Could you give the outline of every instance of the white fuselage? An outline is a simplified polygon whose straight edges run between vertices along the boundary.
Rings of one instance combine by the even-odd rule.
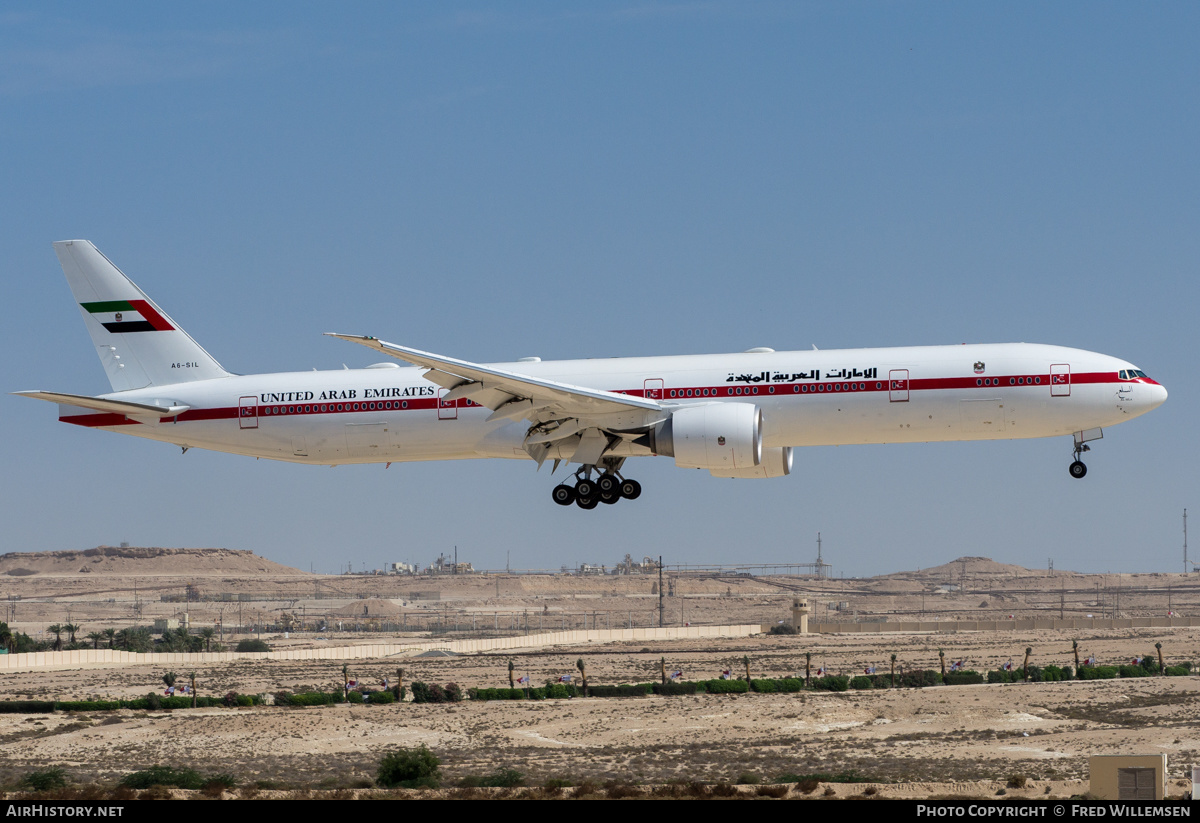
[[[762,444],[764,448],[851,444],[1031,438],[1064,435],[1114,425],[1149,411],[1165,401],[1166,390],[1150,378],[1133,375],[1134,366],[1117,358],[1076,349],[1036,344],[974,345],[699,355],[493,364],[512,373],[655,400],[667,408],[696,404],[734,402],[756,404],[762,413]],[[171,419],[136,418],[60,405],[60,420],[193,447],[302,463],[335,464],[480,458],[530,458],[524,445],[531,426],[527,420],[488,419],[492,411],[465,398],[441,402],[447,390],[422,377],[427,369],[387,365],[363,369],[236,376],[157,386],[105,395],[128,401],[185,405],[188,410]],[[650,455],[650,449],[626,439],[611,452],[614,456]],[[573,447],[551,451],[550,458],[570,459]]]

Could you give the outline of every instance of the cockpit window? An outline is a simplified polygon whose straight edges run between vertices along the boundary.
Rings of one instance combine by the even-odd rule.
[[[1148,378],[1147,374],[1140,370],[1132,369],[1122,370],[1119,373],[1119,379],[1124,380],[1130,380],[1138,378]]]

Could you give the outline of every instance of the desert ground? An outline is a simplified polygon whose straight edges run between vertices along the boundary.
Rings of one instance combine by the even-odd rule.
[[[1173,795],[1190,790],[1190,767],[1200,758],[1199,681],[1195,676],[1128,680],[962,686],[835,693],[720,695],[465,703],[0,715],[0,785],[13,785],[30,770],[61,766],[76,782],[113,782],[127,772],[157,764],[183,765],[279,790],[344,789],[368,784],[384,751],[424,744],[440,756],[445,784],[509,767],[524,773],[530,787],[552,780],[648,785],[771,779],[783,774],[855,773],[880,797],[993,796],[1069,797],[1087,791],[1087,758],[1093,754],[1167,753]],[[658,618],[657,575],[314,575],[227,550],[101,549],[88,552],[29,553],[0,556],[0,587],[12,629],[43,637],[48,623],[75,622],[86,633],[185,617],[193,631],[219,625],[217,640],[228,644],[253,632],[276,648],[520,633],[561,627],[647,625]],[[895,653],[899,669],[938,668],[938,650],[980,672],[1022,659],[1028,647],[1035,665],[1073,665],[1072,641],[1100,662],[1127,662],[1161,644],[1167,664],[1200,660],[1200,627],[1026,631],[820,634],[531,648],[493,654],[400,656],[351,662],[350,673],[368,684],[387,677],[463,686],[507,686],[509,660],[536,685],[574,671],[581,657],[594,684],[657,680],[662,662],[688,679],[709,679],[749,658],[755,678],[803,674],[807,656],[832,673],[886,672]],[[665,573],[664,623],[772,624],[787,617],[793,597],[808,597],[817,620],[827,611],[842,620],[1155,615],[1200,613],[1198,583],[1186,575],[1096,576],[1022,569],[981,558],[965,558],[935,569],[858,581],[723,573]],[[0,675],[0,699],[140,696],[160,688],[165,668],[148,655],[145,664],[42,669]],[[331,690],[341,685],[341,662],[242,661],[194,666],[201,693]],[[860,784],[828,784],[829,797],[862,794]],[[1025,789],[1007,787],[1013,776],[1025,777]]]

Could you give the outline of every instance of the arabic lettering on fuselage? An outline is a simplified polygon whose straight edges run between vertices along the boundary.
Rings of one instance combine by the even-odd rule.
[[[436,395],[436,388],[431,386],[365,388],[360,391],[356,389],[334,389],[318,392],[310,391],[280,392],[265,392],[260,395],[261,403],[284,403],[317,400],[344,400],[369,399],[423,397],[431,397]]]
[[[784,372],[762,372],[755,374],[730,374],[726,381],[728,383],[738,382],[745,383],[765,383],[797,382],[804,380],[811,380],[876,379],[878,374],[877,367],[862,369],[855,369],[845,368],[835,371],[826,371],[823,376],[821,370],[815,369],[805,372],[788,373]]]

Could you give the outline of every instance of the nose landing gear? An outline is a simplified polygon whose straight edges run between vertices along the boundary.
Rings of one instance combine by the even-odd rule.
[[[575,485],[561,484],[555,487],[552,492],[553,500],[560,505],[567,506],[573,503],[584,509],[593,509],[601,502],[611,505],[623,498],[633,500],[641,495],[641,485],[637,481],[624,478],[615,467],[609,466],[593,481],[591,477],[593,471],[598,468],[594,465],[584,465],[575,474]]]
[[[1082,453],[1090,451],[1090,447],[1086,443],[1092,440],[1102,439],[1103,435],[1102,429],[1096,428],[1074,433],[1074,461],[1070,464],[1069,471],[1072,477],[1079,479],[1083,478],[1087,473],[1087,466],[1080,460]]]

